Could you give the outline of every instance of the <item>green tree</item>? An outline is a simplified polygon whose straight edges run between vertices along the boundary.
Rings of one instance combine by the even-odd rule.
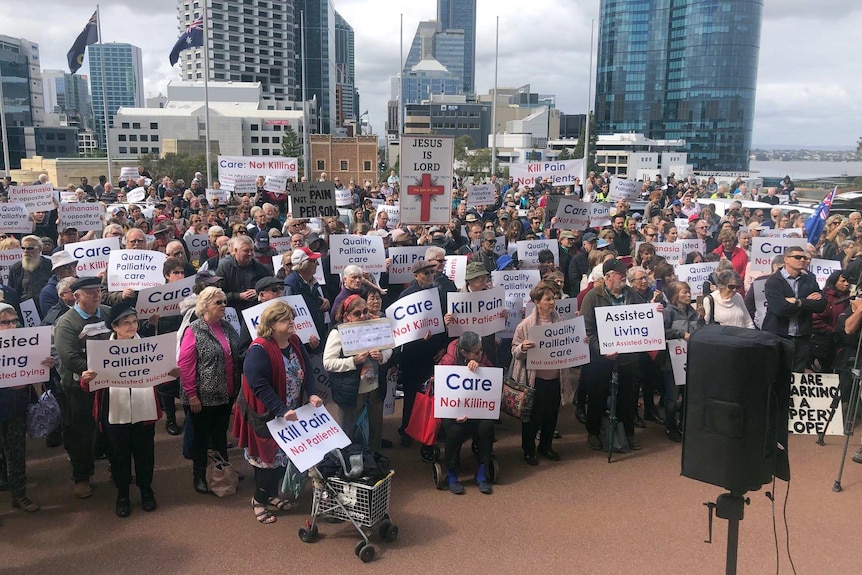
[[[466,173],[476,176],[489,176],[491,167],[491,150],[487,148],[481,148],[468,155],[466,161]]]
[[[302,145],[299,137],[296,131],[288,124],[283,131],[282,142],[282,148],[281,155],[290,158],[297,158],[297,170],[299,174],[304,174],[304,155]]]
[[[857,141],[857,145],[856,154],[857,158],[862,158],[862,138],[858,138],[860,139]]]
[[[138,162],[157,179],[166,175],[175,180],[182,179],[188,184],[194,177],[195,172],[207,173],[205,156],[190,156],[186,154],[167,153],[163,158],[156,154],[151,153],[139,157]],[[211,171],[214,178],[217,173],[217,158],[212,156]]]
[[[571,152],[570,154],[569,148],[565,147],[564,147],[558,155],[556,159],[559,161],[563,161],[567,160],[572,159]]]
[[[595,156],[597,137],[595,126],[595,118],[593,114],[589,114],[590,138],[590,143],[589,147],[590,155],[586,163],[587,165],[586,172],[593,171],[597,173],[600,171],[595,161]],[[586,133],[585,126],[581,128],[578,138],[578,142],[573,151],[571,156],[577,159],[584,157],[584,144],[586,137]]]
[[[468,150],[474,149],[474,143],[472,139],[469,135],[462,135],[455,139],[454,146],[454,158],[456,162],[461,161],[466,161]]]

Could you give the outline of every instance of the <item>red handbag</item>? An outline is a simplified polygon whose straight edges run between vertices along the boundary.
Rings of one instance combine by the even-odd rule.
[[[423,445],[431,445],[435,444],[437,435],[443,420],[434,418],[433,378],[425,384],[424,389],[417,392],[408,425],[405,429],[406,434]]]

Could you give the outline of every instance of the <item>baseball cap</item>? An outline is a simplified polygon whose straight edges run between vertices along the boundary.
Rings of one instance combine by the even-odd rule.
[[[497,259],[497,271],[502,271],[514,262],[513,258],[509,254],[504,254]]]
[[[627,271],[627,267],[625,263],[617,259],[612,259],[605,261],[602,268],[603,274],[607,274],[611,272],[617,272],[625,275]]]
[[[294,249],[291,256],[291,261],[293,266],[296,266],[309,259],[313,260],[317,260],[321,257],[320,253],[314,252],[306,247],[299,247]]]
[[[270,245],[270,239],[268,233],[264,231],[261,231],[256,235],[254,244],[256,249],[261,250],[265,250],[269,249]]]
[[[582,240],[584,242],[589,242],[596,241],[597,239],[597,235],[592,232],[588,232],[583,235]]]

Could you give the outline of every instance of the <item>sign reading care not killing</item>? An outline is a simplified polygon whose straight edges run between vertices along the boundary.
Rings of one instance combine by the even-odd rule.
[[[49,368],[40,363],[51,356],[51,349],[52,329],[49,325],[44,327],[20,328],[0,331],[0,348],[3,352],[0,356],[0,388],[4,388],[50,381]]]
[[[177,338],[174,332],[146,338],[118,340],[87,340],[87,369],[96,372],[96,379],[90,382],[89,389],[93,391],[107,387],[140,388],[147,388],[176,379],[169,372],[177,368],[176,353]]]
[[[304,472],[320,462],[330,450],[346,447],[352,442],[324,406],[316,407],[309,403],[295,410],[296,420],[290,421],[278,416],[266,423],[272,437],[300,472]]]
[[[659,351],[665,349],[665,333],[662,313],[657,311],[657,304],[637,304],[633,305],[600,307],[595,309],[600,352],[603,355],[618,353],[628,353],[646,351]]]
[[[295,315],[294,324],[294,328],[297,335],[303,343],[309,343],[311,336],[320,337],[311,315],[303,298],[300,294],[293,296],[284,296],[267,301],[246,309],[241,312],[247,328],[252,338],[257,337],[257,331],[261,316],[266,308],[278,301],[282,301],[288,303],[294,310]]]
[[[431,287],[401,298],[386,309],[386,315],[391,321],[396,346],[421,339],[429,333],[432,335],[445,332],[441,309],[441,305],[438,289]]]
[[[193,276],[179,281],[141,290],[138,294],[135,307],[140,318],[149,318],[155,315],[162,317],[167,317],[181,315],[179,304],[192,294],[196,278]]]
[[[473,419],[494,419],[499,419],[503,380],[503,369],[494,367],[480,367],[474,372],[463,366],[443,365],[434,365],[434,417],[438,419],[456,419],[462,417]]]

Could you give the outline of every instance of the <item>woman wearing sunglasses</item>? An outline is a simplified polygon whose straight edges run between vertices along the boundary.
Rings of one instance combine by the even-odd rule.
[[[754,324],[745,306],[743,297],[740,293],[742,285],[742,280],[739,274],[732,270],[725,270],[718,273],[716,279],[717,289],[703,299],[704,315],[707,323],[716,323],[726,326],[733,326],[754,329]]]

